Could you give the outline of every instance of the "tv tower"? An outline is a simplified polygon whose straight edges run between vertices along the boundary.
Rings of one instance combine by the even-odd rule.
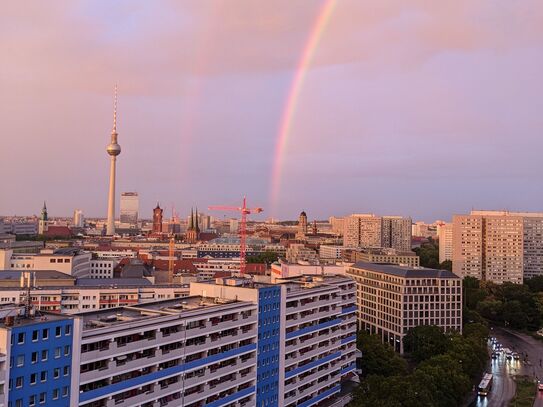
[[[115,193],[116,171],[116,158],[121,152],[121,148],[117,141],[118,136],[116,127],[117,117],[117,84],[115,88],[114,104],[113,123],[113,128],[111,134],[111,141],[106,150],[110,157],[110,172],[109,185],[108,208],[107,227],[106,234],[110,236],[115,234]]]

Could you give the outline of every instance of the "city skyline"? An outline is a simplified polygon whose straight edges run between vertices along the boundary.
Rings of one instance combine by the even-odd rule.
[[[543,193],[538,181],[540,140],[543,84],[537,79],[543,65],[541,36],[543,9],[535,0],[522,5],[463,2],[453,5],[404,5],[401,1],[373,7],[369,15],[359,2],[308,1],[283,13],[281,7],[237,1],[229,8],[218,2],[152,3],[136,2],[115,4],[78,2],[50,5],[9,3],[0,19],[1,42],[9,56],[1,68],[0,133],[13,136],[0,164],[0,171],[8,176],[5,191],[0,202],[0,215],[37,214],[46,199],[51,216],[68,216],[78,207],[89,217],[107,216],[107,158],[104,153],[111,129],[111,97],[114,84],[119,83],[119,128],[124,154],[117,167],[117,191],[139,191],[141,198],[141,214],[147,218],[157,200],[185,212],[196,203],[202,208],[220,202],[236,204],[245,193],[251,204],[265,208],[261,218],[295,219],[302,208],[312,220],[361,212],[395,214],[424,220],[451,219],[453,214],[478,209],[540,210]],[[293,86],[301,71],[303,76],[292,111],[281,160],[277,206],[270,194],[278,142]],[[302,64],[307,48],[312,52]]]

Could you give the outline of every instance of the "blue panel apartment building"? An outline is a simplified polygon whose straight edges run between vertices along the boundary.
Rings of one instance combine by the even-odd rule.
[[[230,278],[191,284],[189,297],[138,304],[133,306],[99,310],[68,316],[46,313],[33,318],[3,318],[0,311],[0,367],[0,407],[78,406],[87,407],[156,407],[160,406],[213,407],[309,407],[327,400],[335,401],[343,386],[354,374],[356,317],[354,281],[340,276],[288,278],[276,284],[257,283],[250,279]]]
[[[77,400],[77,392],[72,395],[74,361],[79,353],[79,331],[74,324],[74,318],[51,314],[28,318],[12,318],[13,323],[3,324],[0,328],[0,348],[5,357],[4,385],[7,389],[2,402],[9,407],[36,407],[40,406],[67,407],[73,405],[73,400]],[[14,308],[14,312],[23,312],[24,308]],[[76,366],[76,377],[78,370]]]

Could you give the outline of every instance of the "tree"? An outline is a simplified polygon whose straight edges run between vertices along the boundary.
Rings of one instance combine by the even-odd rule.
[[[407,373],[407,362],[402,358],[388,345],[382,343],[380,337],[376,335],[371,335],[364,332],[360,331],[357,338],[357,348],[361,350],[363,355],[361,360],[362,364],[361,368],[364,376],[373,375],[391,376],[394,375],[402,375]]]
[[[264,263],[268,265],[272,264],[278,260],[278,254],[274,252],[266,251],[255,256],[251,256],[247,257],[247,263]]]
[[[452,272],[452,261],[450,260],[446,260],[441,263],[440,262],[439,268],[443,270],[447,270]]]
[[[413,356],[416,361],[420,362],[427,359],[445,352],[447,348],[447,338],[441,329],[436,326],[427,325],[425,326],[418,326],[409,330],[403,340],[405,350]]]
[[[537,276],[526,280],[524,282],[529,288],[533,293],[538,293],[543,292],[543,276]]]

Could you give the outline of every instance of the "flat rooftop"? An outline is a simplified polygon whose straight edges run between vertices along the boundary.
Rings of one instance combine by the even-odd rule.
[[[351,267],[355,268],[367,270],[405,278],[444,278],[459,279],[460,277],[447,270],[442,270],[420,267],[414,267],[391,264],[379,264],[364,262],[357,262]]]
[[[73,315],[83,319],[83,330],[89,330],[103,328],[128,323],[170,315],[180,315],[185,312],[189,312],[199,309],[221,308],[226,304],[242,304],[241,301],[218,298],[213,298],[198,296],[191,296],[175,299],[170,299],[143,303],[132,306],[113,308],[101,310],[78,313]]]
[[[0,280],[20,280],[22,273],[31,273],[31,277],[35,275],[37,281],[46,279],[71,280],[75,280],[75,277],[68,274],[53,270],[46,270],[24,269],[18,270],[0,270]]]

